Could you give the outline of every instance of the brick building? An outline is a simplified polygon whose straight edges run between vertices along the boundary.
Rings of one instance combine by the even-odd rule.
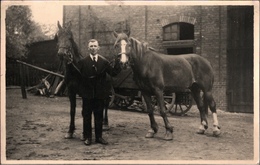
[[[196,53],[208,59],[213,66],[215,77],[215,81],[213,91],[218,108],[223,110],[239,112],[253,112],[253,10],[253,6],[151,6],[139,6],[113,5],[103,6],[88,5],[84,6],[64,6],[63,15],[63,22],[71,21],[74,38],[83,56],[87,54],[87,41],[92,38],[99,39],[101,46],[101,54],[109,58],[114,54],[112,46],[114,42],[112,31],[131,30],[131,36],[139,40],[148,42],[150,46],[166,54],[174,55],[188,53]]]

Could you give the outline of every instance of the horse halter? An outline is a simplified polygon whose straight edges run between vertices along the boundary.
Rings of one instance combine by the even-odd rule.
[[[62,53],[62,56],[63,58],[65,54],[66,56],[64,57],[68,57],[66,58],[67,60],[67,64],[69,64],[67,65],[72,64],[75,69],[80,73],[81,73],[79,69],[78,68],[74,63],[73,57],[74,57],[72,52],[72,48],[71,47],[67,48],[69,47],[59,47],[59,51],[61,48],[66,49],[65,53]]]
[[[58,54],[59,54],[60,49],[65,49],[65,53],[62,53],[62,56],[65,57],[66,61],[67,59],[67,64],[71,64],[73,61],[73,57],[72,48],[70,47],[59,47]]]

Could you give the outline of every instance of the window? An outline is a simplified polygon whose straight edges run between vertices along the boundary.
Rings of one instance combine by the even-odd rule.
[[[167,25],[163,27],[163,40],[165,41],[169,41],[186,40],[193,40],[194,38],[194,25],[187,23],[179,22],[181,23],[175,23]]]

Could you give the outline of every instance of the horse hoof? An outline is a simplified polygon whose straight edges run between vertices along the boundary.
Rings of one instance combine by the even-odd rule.
[[[149,130],[145,137],[146,138],[153,138],[155,134],[153,130]]]
[[[66,133],[65,138],[66,139],[72,139],[73,137],[73,133]]]
[[[110,129],[109,125],[103,125],[103,131],[106,131]]]
[[[200,134],[204,134],[205,133],[205,129],[200,129],[195,133]]]
[[[213,136],[217,137],[221,134],[220,130],[216,131],[213,131]]]
[[[213,130],[213,136],[218,137],[221,133],[222,132],[218,129],[214,129],[216,130]]]
[[[169,132],[166,132],[164,138],[164,140],[168,141],[173,140],[173,133]]]

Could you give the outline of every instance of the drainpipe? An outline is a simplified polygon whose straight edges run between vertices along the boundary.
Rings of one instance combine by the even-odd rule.
[[[147,31],[148,17],[148,8],[149,7],[145,6],[145,41],[147,41]]]
[[[222,26],[221,11],[221,6],[219,6],[219,70],[218,68],[219,72],[219,83],[220,81],[221,77],[221,73],[220,69],[221,71],[221,65],[220,67],[221,61],[221,47],[222,49],[221,45],[222,35],[221,37]]]
[[[200,54],[202,57],[202,50],[203,52],[202,45],[203,40],[202,33],[202,6],[200,6]]]

